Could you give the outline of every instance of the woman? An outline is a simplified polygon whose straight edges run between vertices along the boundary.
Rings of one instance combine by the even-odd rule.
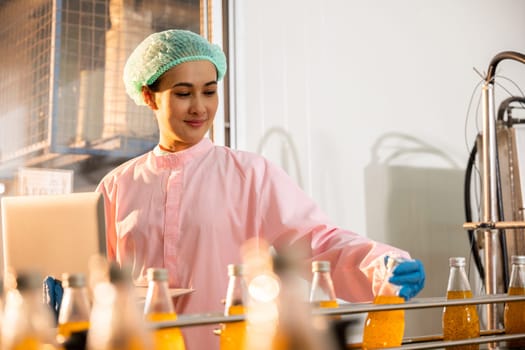
[[[145,279],[146,268],[163,267],[169,270],[170,287],[195,289],[193,293],[176,300],[176,311],[181,314],[220,312],[227,285],[226,265],[241,262],[240,247],[252,237],[263,238],[279,251],[292,246],[306,246],[308,260],[330,260],[337,296],[349,301],[370,301],[378,287],[377,277],[384,273],[384,256],[392,253],[409,258],[408,253],[334,226],[312,200],[279,168],[259,155],[214,145],[205,136],[212,124],[218,107],[217,83],[226,73],[226,60],[222,50],[196,34],[180,30],[170,30],[150,35],[131,53],[124,70],[124,80],[127,92],[137,104],[148,106],[155,115],[160,131],[159,144],[151,151],[121,165],[107,175],[97,188],[105,197],[108,258],[132,265],[134,278],[139,282]],[[397,266],[392,282],[402,286],[401,294],[407,299],[418,293],[424,285],[424,271],[420,261],[412,260]],[[219,344],[210,330],[214,327],[184,329],[188,349],[217,349]]]

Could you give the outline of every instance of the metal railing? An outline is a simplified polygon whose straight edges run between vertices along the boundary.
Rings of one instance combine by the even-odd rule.
[[[495,295],[478,296],[468,299],[456,299],[448,300],[444,297],[418,298],[413,299],[403,304],[384,304],[378,305],[371,303],[358,303],[344,304],[337,308],[316,308],[312,310],[312,315],[343,316],[342,322],[344,322],[344,316],[365,313],[372,311],[405,310],[423,309],[450,306],[490,304],[525,301],[525,296],[511,296],[504,294],[493,294]],[[494,343],[519,339],[525,339],[525,334],[505,334],[504,329],[481,331],[480,337],[461,340],[445,341],[441,335],[428,335],[404,338],[402,346],[387,348],[408,350],[423,349],[434,349],[455,346],[478,344]],[[221,313],[209,313],[205,314],[198,314],[180,315],[176,321],[150,322],[149,327],[156,329],[178,327],[187,327],[236,322],[245,320],[244,315],[225,316]],[[348,344],[349,349],[361,349],[361,344]]]

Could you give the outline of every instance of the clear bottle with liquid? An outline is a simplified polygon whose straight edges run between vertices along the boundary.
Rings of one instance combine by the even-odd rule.
[[[144,309],[144,314],[147,321],[174,321],[178,318],[174,309],[172,297],[169,292],[168,283],[168,270],[161,268],[149,268],[147,271],[148,287]],[[153,336],[155,350],[185,350],[185,344],[180,328],[165,328],[155,330]]]
[[[229,279],[226,296],[224,316],[243,315],[246,313],[247,289],[243,275],[243,265],[239,264],[229,264],[227,268]],[[241,350],[246,349],[246,321],[240,321],[238,322],[232,322],[223,324],[220,333],[220,350]]]
[[[525,302],[521,301],[516,302],[510,302],[505,304],[504,313],[504,322],[506,335],[507,334],[525,333]],[[518,296],[525,295],[525,256],[512,256],[511,259],[512,266],[509,284],[508,293],[509,296]],[[512,348],[518,348],[522,349],[525,348],[525,340],[507,341],[507,347]]]
[[[312,261],[312,270],[313,276],[310,291],[309,301],[314,307],[327,308],[335,308],[339,307],[336,297],[330,271],[330,261]]]
[[[443,334],[444,340],[454,340],[475,338],[480,336],[479,316],[475,305],[460,305],[458,306],[447,306],[443,308],[442,322]],[[450,269],[447,290],[447,299],[467,299],[473,296],[469,281],[466,274],[465,267],[466,262],[464,257],[451,257],[449,260]],[[475,350],[479,349],[479,344],[471,344],[469,345],[449,347],[446,349],[465,350]]]
[[[64,293],[59,313],[57,332],[57,338],[60,343],[64,343],[74,334],[79,333],[83,333],[87,334],[89,327],[89,320],[91,307],[84,274],[80,273],[66,274],[62,274],[62,285],[64,289]]]
[[[94,288],[94,301],[90,317],[90,327],[87,340],[88,350],[147,350],[152,349],[152,341],[144,320],[133,285],[130,270],[125,267],[121,269],[116,263],[111,263],[109,267],[109,282],[100,282]]]
[[[330,350],[336,347],[335,341],[328,327],[329,322],[320,322],[312,318],[312,305],[308,301],[304,286],[301,282],[300,275],[302,264],[302,257],[292,250],[282,252],[274,257],[274,272],[278,276],[280,283],[280,288],[278,298],[278,321],[275,335],[271,350],[287,350],[291,349],[312,350]]]
[[[59,348],[55,338],[54,328],[55,324],[53,313],[49,306],[43,302],[43,279],[40,273],[33,271],[19,272],[16,278],[16,289],[11,290],[7,293],[6,298],[2,328],[2,350],[27,350],[54,349]]]
[[[388,347],[396,347],[401,345],[404,334],[405,324],[405,313],[403,309],[398,310],[378,311],[369,312],[365,321],[363,333],[363,349],[370,349]],[[386,272],[381,286],[373,302],[375,304],[400,304],[404,303],[404,298],[399,296],[399,286],[392,285],[388,281],[391,276],[394,269],[402,259],[389,256],[386,265]]]

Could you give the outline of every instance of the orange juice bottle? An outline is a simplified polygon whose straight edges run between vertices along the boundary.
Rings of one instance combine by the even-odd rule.
[[[61,305],[58,319],[57,336],[58,341],[61,343],[65,342],[73,333],[86,332],[89,328],[90,304],[84,275],[79,273],[74,274],[62,274],[62,284],[64,288],[64,294]]]
[[[300,278],[303,258],[296,250],[286,250],[273,257],[274,271],[280,282],[279,293],[277,297],[277,321],[272,346],[268,349],[277,350],[297,349],[306,350],[315,350],[319,349],[330,350],[335,348],[334,339],[329,329],[329,318],[318,316],[312,317],[312,304],[305,292],[303,282]],[[328,270],[330,266],[328,261],[314,264],[329,275]],[[333,292],[324,299],[336,301]]]
[[[9,290],[6,296],[5,306],[2,323],[2,343],[1,348],[7,350],[28,350],[53,349],[57,348],[53,327],[55,323],[51,308],[42,302],[42,285],[43,279],[40,273],[33,271],[18,272],[16,279],[16,289]]]
[[[153,335],[153,339],[155,346],[154,350],[172,350],[185,349],[185,345],[184,340],[182,333],[179,328],[166,328],[156,330]],[[151,313],[145,316],[148,321],[174,321],[178,318],[175,312],[172,313]]]
[[[145,316],[148,321],[173,321],[178,318],[174,310],[173,303],[170,295],[167,281],[168,279],[168,270],[160,268],[150,268],[147,270],[148,286],[144,311]],[[181,330],[178,328],[166,328],[155,330],[153,335],[154,347],[155,350],[185,350],[185,342]]]
[[[404,332],[405,321],[404,320],[404,310],[393,310],[389,311],[379,311],[369,312],[366,319],[363,337],[363,349],[370,349],[384,347],[400,346],[401,345]],[[404,299],[398,296],[379,295],[374,298],[374,304],[400,304],[404,303]]]
[[[229,282],[228,284],[225,308],[224,312],[225,316],[238,315],[245,315],[245,305],[247,298],[247,290],[243,276],[243,266],[241,265],[229,264],[228,269]],[[246,321],[241,321],[237,322],[226,323],[222,325],[222,330],[220,336],[220,350],[237,350],[246,349]]]
[[[443,311],[442,320],[443,336],[445,340],[454,340],[475,338],[480,336],[479,318],[475,305],[462,305],[460,306],[446,306]],[[450,269],[447,291],[447,299],[461,299],[472,298],[472,293],[468,279],[465,270],[465,257],[453,257],[449,259]],[[470,345],[449,347],[446,349],[465,350],[475,350],[479,349],[479,345],[475,344]]]
[[[146,350],[153,349],[151,335],[147,329],[143,315],[137,307],[138,300],[135,292],[135,288],[132,282],[131,269],[126,266],[121,267],[115,262],[111,262],[109,266],[109,282],[102,281],[95,285],[93,291],[94,301],[90,316],[90,327],[87,337],[87,349],[92,350]]]
[[[518,302],[510,302],[505,304],[504,315],[505,334],[525,333],[525,302],[520,301]],[[511,256],[512,268],[508,291],[508,295],[525,295],[525,256]],[[518,348],[522,349],[525,348],[525,340],[516,340],[507,342],[507,348]]]
[[[332,279],[330,273],[331,272],[330,261],[312,261],[312,271],[313,275],[310,293],[309,300],[313,307],[328,308],[335,308],[339,307],[336,297]]]
[[[364,349],[369,349],[400,346],[402,342],[405,327],[404,310],[379,311],[373,311],[368,313],[364,328],[362,345]],[[404,299],[398,295],[399,289],[397,286],[391,285],[388,281],[393,270],[400,260],[395,258],[389,257],[387,261],[387,268],[383,283],[379,290],[378,294],[374,299],[373,304],[400,304],[404,303]]]

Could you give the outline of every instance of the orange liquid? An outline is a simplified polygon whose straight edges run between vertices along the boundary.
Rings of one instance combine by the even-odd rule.
[[[403,338],[405,325],[404,314],[404,310],[392,310],[390,311],[379,311],[369,312],[365,322],[362,345],[364,349],[370,349],[388,347],[400,346]],[[376,296],[374,300],[374,304],[400,304],[404,303],[404,299],[402,297],[394,296]]]
[[[277,328],[277,329],[276,333],[272,342],[272,350],[286,350],[290,348],[288,338],[281,328]]]
[[[51,344],[47,343],[43,343],[38,337],[30,335],[22,339],[17,343],[10,346],[6,346],[5,350],[56,350],[61,348]]]
[[[70,322],[58,325],[57,336],[57,337],[60,341],[64,341],[71,336],[71,334],[76,332],[85,331],[89,329],[89,321],[77,321],[75,322]]]
[[[444,340],[452,340],[476,338],[480,336],[479,318],[475,305],[464,305],[460,306],[448,306],[444,308],[442,322]],[[449,291],[447,294],[447,299],[461,299],[472,298],[472,291]],[[479,350],[479,345],[477,344],[461,346],[449,347],[445,349],[464,350]]]
[[[185,346],[184,339],[182,333],[179,328],[168,328],[164,329],[155,330],[154,335],[154,350],[185,350]],[[177,315],[174,313],[154,313],[146,315],[146,316],[149,321],[173,321],[177,319]]]
[[[506,303],[504,311],[504,322],[506,334],[525,333],[525,302],[520,301],[518,302]],[[525,340],[507,341],[507,347],[518,348],[525,348]],[[507,295],[525,295],[525,288],[510,287]]]
[[[324,308],[338,308],[339,306],[337,301],[335,300],[326,300],[322,301],[312,303],[313,307]],[[338,316],[330,316],[329,319],[332,320],[338,320],[342,317]]]
[[[239,322],[233,322],[224,324],[224,327],[221,333],[220,340],[220,350],[242,350],[246,348],[245,340],[246,338],[246,323],[243,321]],[[230,307],[228,311],[228,315],[243,315],[245,312],[244,306],[240,305],[235,305]]]
[[[147,350],[143,340],[140,337],[136,336],[132,336],[128,341],[126,345],[123,349],[126,350]],[[120,350],[123,348],[118,348],[114,350]]]
[[[42,347],[42,343],[35,337],[26,337],[19,342],[13,346],[8,349],[10,350],[38,350]]]
[[[317,306],[321,308],[338,308],[339,306],[337,301],[335,300],[328,300],[324,301],[321,301],[313,305],[316,306]]]

